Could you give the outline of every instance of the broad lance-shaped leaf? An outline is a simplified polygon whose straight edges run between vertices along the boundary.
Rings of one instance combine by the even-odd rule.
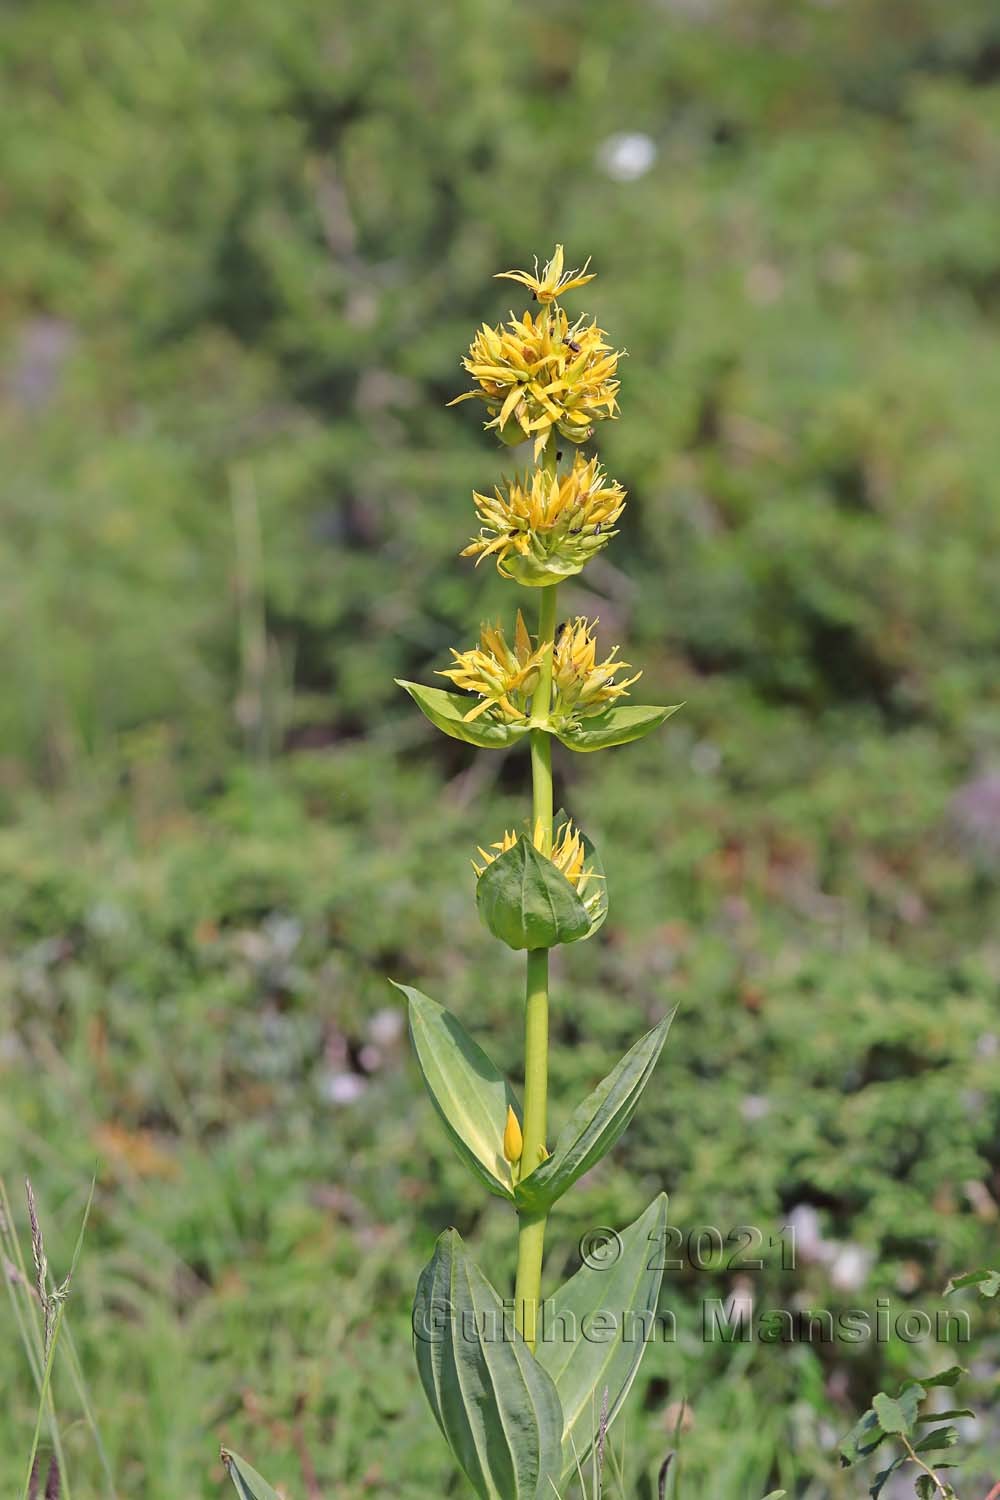
[[[580,752],[595,751],[627,743],[645,736],[660,725],[683,705],[661,706],[646,706],[629,704],[611,707],[602,713],[584,718],[572,727],[555,731],[560,741],[572,750]]]
[[[521,1109],[506,1079],[451,1012],[416,989],[393,982],[396,988],[407,997],[411,1037],[422,1075],[434,1106],[460,1156],[491,1192],[508,1200],[513,1197],[510,1167],[503,1156],[503,1135],[510,1106],[520,1122]]]
[[[620,1253],[613,1265],[590,1268],[586,1264],[551,1298],[542,1303],[535,1357],[555,1382],[563,1412],[563,1481],[584,1462],[595,1441],[606,1389],[609,1426],[621,1408],[637,1373],[646,1347],[655,1333],[657,1307],[663,1271],[667,1207],[667,1197],[663,1193],[619,1237]]]
[[[408,693],[428,720],[445,734],[480,748],[502,749],[514,744],[528,733],[527,722],[510,724],[499,722],[485,714],[469,722],[465,717],[476,704],[476,700],[468,695],[454,693],[396,678],[396,683]]]
[[[236,1453],[222,1448],[221,1457],[236,1490],[241,1500],[279,1500],[277,1493],[258,1472]]]
[[[661,1052],[675,1012],[666,1018],[639,1040],[609,1074],[572,1114],[558,1135],[551,1155],[519,1183],[515,1190],[517,1207],[533,1212],[547,1209],[585,1172],[598,1162],[617,1141],[631,1120]]]
[[[582,901],[569,881],[553,862],[540,853],[526,835],[522,835],[514,846],[488,864],[477,881],[477,906],[488,930],[515,950],[547,948],[589,936],[591,920]]]
[[[456,1230],[450,1229],[439,1238],[433,1258],[420,1276],[413,1312],[414,1345],[420,1378],[433,1413],[454,1455],[480,1500],[553,1500],[562,1470],[561,1439],[564,1419],[554,1381],[534,1359],[495,1290],[469,1256]]]

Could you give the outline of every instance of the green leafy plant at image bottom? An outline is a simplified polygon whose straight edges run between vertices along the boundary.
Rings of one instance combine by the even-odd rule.
[[[957,1446],[960,1434],[953,1421],[976,1417],[970,1408],[921,1410],[932,1389],[952,1389],[966,1372],[962,1366],[954,1365],[935,1375],[905,1382],[894,1398],[881,1391],[874,1396],[871,1405],[840,1444],[841,1465],[847,1468],[869,1458],[888,1438],[904,1450],[876,1475],[870,1489],[871,1500],[877,1500],[890,1476],[909,1464],[917,1469],[914,1489],[919,1500],[958,1500],[953,1486],[941,1477],[941,1472],[957,1466],[935,1456]],[[967,1287],[975,1287],[980,1296],[991,1301],[1000,1291],[1000,1273],[990,1268],[979,1268],[950,1278],[943,1292],[947,1296]],[[986,1500],[999,1500],[1000,1487],[997,1483]],[[922,1425],[942,1423],[921,1434]]]
[[[955,1447],[959,1440],[958,1430],[952,1423],[957,1419],[975,1416],[970,1409],[922,1410],[930,1391],[936,1388],[953,1388],[966,1371],[957,1364],[931,1377],[905,1382],[894,1398],[881,1391],[874,1396],[871,1405],[840,1445],[841,1465],[848,1467],[868,1458],[888,1439],[904,1450],[877,1474],[870,1488],[871,1500],[877,1500],[889,1478],[908,1464],[918,1471],[915,1475],[915,1490],[918,1500],[956,1500],[956,1492],[948,1482],[940,1477],[940,1472],[957,1466],[936,1456]],[[928,1424],[943,1424],[926,1430]]]

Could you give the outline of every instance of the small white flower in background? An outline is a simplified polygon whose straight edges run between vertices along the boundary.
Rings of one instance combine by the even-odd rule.
[[[338,1105],[347,1105],[355,1103],[365,1091],[367,1086],[366,1080],[358,1074],[346,1072],[328,1075],[323,1084],[323,1092],[328,1102]]]
[[[846,1292],[859,1290],[866,1282],[874,1258],[872,1252],[856,1244],[847,1243],[837,1246],[830,1265],[830,1282],[839,1291]]]
[[[788,1216],[793,1232],[797,1253],[803,1264],[821,1264],[828,1267],[831,1285],[841,1291],[856,1291],[865,1284],[874,1259],[872,1252],[860,1245],[824,1238],[818,1212],[812,1205],[801,1204],[794,1207]]]
[[[749,1123],[761,1120],[770,1113],[771,1105],[769,1099],[762,1095],[747,1095],[742,1100],[740,1110],[743,1119]]]
[[[389,1047],[399,1040],[405,1027],[403,1013],[397,1009],[386,1007],[378,1011],[371,1017],[368,1027],[368,1033],[373,1044],[378,1047]]]
[[[608,137],[598,148],[597,157],[598,165],[613,180],[619,182],[629,182],[637,180],[646,174],[654,164],[658,155],[658,147],[651,137],[641,132],[621,132]]]
[[[795,1247],[804,1263],[821,1262],[827,1258],[827,1245],[823,1238],[818,1212],[812,1205],[801,1204],[793,1207],[788,1217],[793,1232]]]

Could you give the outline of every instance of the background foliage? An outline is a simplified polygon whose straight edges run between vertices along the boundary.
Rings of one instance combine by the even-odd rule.
[[[594,614],[646,675],[647,699],[688,704],[654,741],[600,758],[559,759],[560,792],[605,851],[613,907],[599,943],[561,957],[554,1095],[567,1106],[649,1023],[681,1002],[657,1083],[622,1147],[558,1216],[556,1256],[592,1223],[625,1222],[663,1185],[677,1226],[800,1226],[798,1266],[752,1276],[760,1305],[936,1307],[947,1274],[990,1257],[1000,1198],[997,874],[1000,864],[998,629],[1000,22],[987,0],[780,4],[779,0],[336,6],[309,0],[99,0],[85,8],[44,0],[7,16],[2,70],[2,437],[6,454],[0,558],[5,687],[0,704],[0,1170],[33,1173],[56,1265],[68,1257],[95,1160],[101,1179],[70,1317],[122,1491],[160,1500],[219,1492],[212,1450],[224,1438],[298,1495],[459,1494],[406,1355],[411,1285],[442,1221],[473,1235],[487,1272],[507,1255],[511,1226],[503,1205],[476,1209],[419,1093],[384,974],[413,981],[459,1012],[503,1066],[517,1067],[518,974],[478,928],[466,855],[523,813],[525,764],[433,738],[391,679],[427,676],[512,591],[455,558],[473,523],[469,493],[501,469],[469,406],[445,412],[472,327],[511,301],[490,275],[564,240],[572,264],[591,252],[602,276],[583,300],[628,349],[621,422],[601,431],[603,459],[633,494],[621,538],[564,602]],[[645,1498],[686,1396],[694,1418],[682,1441],[689,1494],[848,1496],[833,1443],[878,1384],[950,1359],[925,1346],[705,1346],[698,1332],[700,1299],[747,1289],[733,1269],[687,1267],[666,1277],[679,1340],[650,1354],[626,1437],[631,1492]],[[13,1337],[0,1342],[1,1482],[19,1480],[33,1396]],[[980,1394],[995,1386],[995,1337],[972,1302]],[[82,1493],[99,1472],[81,1426],[68,1435]],[[648,170],[632,170],[621,132],[644,136]]]

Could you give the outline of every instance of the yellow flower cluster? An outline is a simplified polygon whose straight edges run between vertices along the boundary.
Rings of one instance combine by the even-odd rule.
[[[581,318],[572,324],[561,307],[546,305],[534,317],[530,311],[495,328],[483,323],[462,365],[479,388],[457,396],[449,405],[473,398],[484,401],[491,418],[485,428],[496,430],[505,443],[518,444],[533,436],[536,463],[555,429],[573,443],[584,443],[591,435],[595,421],[616,416],[619,384],[615,374],[620,353],[610,346],[598,325]]]
[[[590,437],[595,421],[617,414],[617,353],[596,323],[582,316],[571,324],[557,298],[594,280],[587,261],[581,269],[565,270],[563,246],[559,245],[543,269],[499,273],[529,289],[538,308],[497,327],[483,324],[462,364],[476,385],[449,404],[472,398],[484,401],[492,419],[485,424],[511,445],[534,437],[536,468],[496,486],[491,495],[473,491],[480,530],[461,553],[479,561],[492,556],[501,575],[524,586],[549,588],[578,573],[608,544],[626,505],[626,489],[605,474],[598,460],[577,451],[561,473],[553,433],[557,432],[578,444]],[[500,625],[483,625],[478,648],[451,652],[453,663],[439,674],[478,699],[463,717],[466,723],[485,715],[506,724],[531,722],[534,692],[551,670],[551,694],[544,692],[548,725],[557,734],[578,730],[581,720],[605,711],[628,693],[640,674],[622,677],[630,667],[617,659],[618,647],[598,661],[594,624],[581,616],[568,620],[541,646],[533,640],[518,612],[514,643],[509,644]]]
[[[627,691],[643,674],[638,673],[619,682],[615,681],[615,673],[629,670],[629,664],[616,659],[619,647],[615,646],[603,662],[598,663],[596,638],[591,623],[581,616],[560,627],[555,643],[553,662],[553,718],[582,718],[602,711],[617,699],[627,695]]]
[[[451,648],[453,665],[438,672],[459,688],[477,695],[480,700],[463,716],[466,723],[486,714],[507,723],[529,720],[531,713],[531,700],[550,646],[535,647],[519,610],[513,646],[507,641],[501,624],[482,624],[479,646],[463,652]],[[617,660],[617,645],[602,662],[598,662],[596,638],[592,624],[580,616],[560,626],[553,648],[551,721],[560,727],[600,712],[626,694],[642,673],[617,681],[616,673],[629,670],[629,663]]]
[[[599,889],[588,889],[601,879],[586,863],[586,852],[582,835],[568,819],[558,831],[549,858],[570,883],[588,911],[592,913],[600,903],[601,893]],[[501,839],[490,845],[489,849],[479,848],[478,852],[483,864],[472,863],[478,879],[497,858],[516,846],[519,835],[508,829]],[[540,821],[534,829],[532,841],[539,852],[543,852],[543,830]]]
[[[530,699],[539,680],[540,668],[549,651],[548,645],[534,650],[522,613],[518,611],[514,643],[509,645],[500,624],[481,626],[479,647],[463,652],[450,648],[454,663],[452,667],[440,670],[438,674],[451,680],[455,686],[479,695],[481,699],[464,717],[467,723],[488,712],[507,722],[526,719],[530,713]]]
[[[495,557],[499,573],[527,586],[545,586],[577,573],[616,534],[614,527],[624,508],[627,493],[616,481],[608,481],[596,458],[588,459],[576,452],[571,470],[561,475],[542,469],[494,490],[492,497],[473,492],[482,532],[464,550],[462,556]]]

